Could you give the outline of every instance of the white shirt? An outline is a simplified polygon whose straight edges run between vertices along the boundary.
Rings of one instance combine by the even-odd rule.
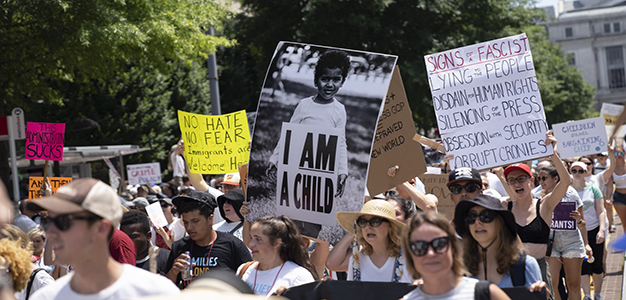
[[[77,274],[73,273],[60,278],[55,282],[42,288],[32,295],[30,299],[35,300],[51,299],[66,300],[111,300],[135,298],[152,295],[170,295],[180,293],[179,289],[167,278],[127,264],[123,264],[123,272],[119,278],[110,286],[99,292],[94,294],[79,294],[72,290],[70,283],[71,278]]]
[[[259,264],[254,264],[248,268],[244,274],[242,274],[242,280],[246,282],[253,290],[255,294],[264,296],[273,294],[277,288],[282,286],[291,287],[310,283],[314,281],[312,274],[306,269],[288,260],[284,265],[280,265],[272,269],[263,271],[258,271],[256,268]],[[239,274],[243,264],[237,270],[236,274]]]
[[[359,257],[361,277],[361,281],[388,282],[392,282],[395,269],[395,257],[389,257],[383,266],[379,268],[375,265],[368,256],[362,253],[359,253]],[[403,283],[412,283],[413,280],[406,268],[406,263],[403,255],[401,263],[403,264],[403,274],[399,281]],[[352,269],[353,259],[351,255],[347,275],[347,281],[353,281],[353,267]]]
[[[229,223],[225,220],[221,222],[212,226],[215,231],[223,232],[227,232],[229,233],[238,226],[242,222],[233,222]],[[232,234],[239,239],[243,241],[242,235],[243,236],[242,230],[243,232],[243,226],[242,226],[232,233]]]

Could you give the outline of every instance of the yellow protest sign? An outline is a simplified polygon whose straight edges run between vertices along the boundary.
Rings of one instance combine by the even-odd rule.
[[[29,179],[29,200],[37,199],[42,197],[40,193],[40,189],[43,182],[43,177],[31,176]],[[47,177],[50,181],[52,193],[54,194],[57,190],[57,189],[73,180],[72,177]]]
[[[237,172],[240,165],[248,163],[250,135],[247,118],[245,110],[218,116],[194,114],[178,110],[178,119],[185,146],[184,156],[191,172],[198,174],[220,174]]]

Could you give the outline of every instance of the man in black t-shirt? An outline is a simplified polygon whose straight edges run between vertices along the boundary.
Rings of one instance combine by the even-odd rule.
[[[167,277],[180,287],[184,287],[190,283],[181,279],[181,271],[190,264],[185,260],[190,258],[184,252],[189,251],[192,263],[192,274],[194,278],[214,268],[227,269],[234,271],[242,264],[253,259],[249,251],[243,242],[231,234],[214,231],[212,227],[213,221],[213,212],[217,205],[215,198],[206,191],[192,191],[188,196],[180,196],[172,200],[181,216],[186,230],[189,236],[181,239],[174,243],[167,262]]]
[[[152,233],[150,229],[150,223],[146,213],[139,211],[129,211],[123,215],[120,224],[120,230],[128,235],[135,245],[137,255],[136,266],[144,269],[150,271],[150,261],[156,259],[156,273],[163,275],[165,275],[168,270],[166,266],[170,251],[166,249],[159,249],[156,256],[151,258],[150,255],[152,249],[156,247],[150,243]]]

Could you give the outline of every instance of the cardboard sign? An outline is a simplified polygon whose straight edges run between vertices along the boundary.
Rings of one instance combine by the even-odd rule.
[[[599,153],[607,151],[607,146],[608,140],[602,116],[578,121],[569,121],[565,123],[553,124],[553,133],[558,142],[557,150],[561,158],[569,158]]]
[[[151,204],[146,207],[146,211],[151,222],[155,225],[160,227],[164,227],[168,225],[167,219],[165,218],[161,205],[159,201],[156,202]]]
[[[127,169],[128,181],[130,185],[160,183],[162,182],[161,171],[159,163],[147,163],[144,164],[127,165]]]
[[[335,219],[335,211],[358,211],[362,208],[368,171],[377,124],[389,87],[397,57],[375,53],[288,42],[280,42],[271,60],[260,96],[251,145],[247,187],[247,196],[251,212],[245,219],[252,222],[255,218],[270,215],[277,216],[287,208],[291,210],[287,215],[295,221],[304,235],[333,243],[340,240],[344,232]],[[336,137],[335,156],[335,171],[328,173],[322,171],[329,171],[329,160],[323,155],[330,155],[327,148],[321,146],[320,138],[328,147],[331,135]],[[281,139],[287,139],[285,124],[303,126],[308,129],[297,131],[307,133],[301,136],[292,133],[290,143],[283,143]],[[304,145],[295,140],[305,138],[310,131],[311,144]],[[279,166],[285,155],[295,162],[295,167],[291,162],[286,166]],[[342,195],[337,194],[339,186],[338,177],[345,182]],[[320,154],[307,152],[302,157],[304,149],[323,150]],[[282,206],[278,200],[283,193],[282,186],[287,189]],[[316,159],[328,163],[318,168]],[[304,160],[305,171],[300,169],[300,159]],[[287,144],[294,149],[284,149]]]
[[[570,213],[576,210],[576,202],[570,202],[562,201],[556,206],[553,212],[553,216],[552,220],[551,229],[558,230],[574,231],[578,229],[577,228],[576,220],[570,217]]]
[[[43,182],[43,177],[30,176],[29,179],[29,200],[37,199],[42,197],[40,193],[41,186]],[[53,194],[62,186],[73,181],[72,177],[46,177],[50,180],[51,188]]]
[[[242,188],[244,192],[244,196],[246,195],[247,189],[247,183],[248,169],[248,165],[247,163],[239,166],[240,181]]]
[[[416,130],[399,69],[395,67],[382,112],[379,118],[371,154],[367,185],[369,192],[374,195],[380,193],[422,174],[427,170],[421,145],[413,140]],[[387,176],[388,169],[396,165],[400,167],[394,177]]]
[[[616,123],[624,108],[624,106],[622,105],[608,103],[604,102],[606,103],[602,103],[601,111],[601,115],[604,121],[607,137],[610,137],[615,129]],[[616,134],[616,139],[623,140],[626,133],[626,125],[621,125],[618,130]]]
[[[27,159],[63,161],[63,146],[64,140],[65,124],[61,123],[45,123],[27,122],[26,131],[26,143],[25,156]]]
[[[239,166],[248,162],[250,136],[245,109],[234,113],[217,116],[202,115],[178,111],[179,124],[185,144],[185,158],[191,172],[198,174],[220,174],[237,172]]]
[[[544,144],[548,129],[528,39],[525,34],[513,36],[424,56],[439,130],[447,154],[453,154],[455,158],[450,161],[452,170],[459,167],[470,167],[482,170],[497,166],[530,160],[551,155],[553,151],[551,147]]]
[[[438,199],[438,203],[437,207],[438,213],[445,215],[450,221],[454,218],[454,214],[455,206],[451,199],[450,195],[451,193],[446,185],[448,182],[448,174],[424,174],[419,177],[425,187],[426,194],[431,194],[435,195]]]

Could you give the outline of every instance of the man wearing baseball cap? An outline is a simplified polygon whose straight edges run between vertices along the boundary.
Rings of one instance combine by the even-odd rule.
[[[238,172],[234,172],[236,173],[228,173],[224,176],[224,180],[221,183],[221,191],[225,194],[235,189],[239,189],[241,188],[240,181],[240,176]]]
[[[466,167],[460,167],[453,170],[449,174],[449,181],[447,186],[451,193],[451,199],[455,206],[462,200],[472,200],[483,191],[482,179],[477,169]]]
[[[127,264],[121,264],[111,257],[108,244],[114,229],[119,223],[122,216],[122,212],[119,198],[111,187],[96,179],[87,178],[76,180],[58,189],[55,194],[29,203],[28,208],[34,211],[48,210],[48,216],[41,220],[47,234],[47,242],[54,248],[55,264],[72,264],[74,272],[37,291],[30,299],[81,299],[87,297],[91,299],[124,299],[157,294],[175,294],[180,291],[165,278]]]
[[[181,216],[188,235],[174,243],[166,266],[168,278],[180,287],[186,287],[192,279],[212,269],[230,269],[234,271],[242,264],[252,260],[251,254],[245,244],[231,234],[222,232],[216,232],[213,228],[213,214],[217,204],[215,198],[208,192],[195,190],[184,196],[180,196],[172,200]],[[190,266],[189,260],[191,260],[191,276],[183,280],[181,271]]]

